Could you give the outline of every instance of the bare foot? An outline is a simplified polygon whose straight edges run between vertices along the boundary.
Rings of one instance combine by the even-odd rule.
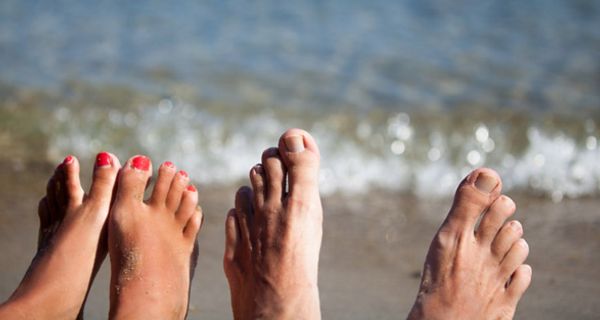
[[[160,166],[157,180],[150,200],[144,201],[144,193],[152,171],[150,159],[143,156],[137,156],[130,159],[121,171],[115,200],[109,220],[109,250],[112,269],[110,303],[110,317],[122,319],[182,319],[186,316],[189,299],[191,280],[196,261],[196,238],[202,222],[202,214],[197,204],[198,195],[194,186],[189,184],[188,175],[183,171],[178,172],[172,162],[165,162]]]
[[[39,203],[40,230],[38,238],[38,250],[30,266],[21,283],[11,297],[0,309],[0,319],[74,319],[82,316],[83,305],[91,284],[107,252],[105,223],[108,216],[113,188],[120,165],[117,157],[104,152],[97,155],[91,189],[86,196],[79,181],[79,161],[74,157],[69,155],[57,169],[47,185],[47,194]]]
[[[519,221],[503,222],[515,212],[515,203],[509,198],[501,194],[501,179],[492,169],[477,169],[461,182],[456,193],[453,205],[447,217],[432,242],[427,256],[418,297],[408,319],[512,319],[518,302],[530,284],[532,271],[530,266],[523,264],[529,251],[526,241],[522,239],[523,229]],[[476,223],[482,214],[481,220],[476,230]]]
[[[317,281],[319,256],[322,234],[322,209],[318,189],[319,150],[313,138],[304,130],[290,129],[279,139],[279,148],[267,149],[262,156],[262,163],[251,169],[250,174],[252,188],[241,187],[236,194],[235,209],[230,210],[226,220],[226,247],[224,257],[224,269],[230,285],[233,312],[236,319],[320,319],[320,305]],[[286,192],[286,179],[289,186]]]

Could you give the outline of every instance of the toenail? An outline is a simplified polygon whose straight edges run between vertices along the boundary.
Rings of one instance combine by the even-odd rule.
[[[510,224],[511,228],[512,228],[516,231],[520,231],[521,229],[521,224],[516,221],[511,221]]]
[[[177,173],[180,173],[178,174],[186,178],[188,177],[188,173],[186,172],[187,171],[181,170]]]
[[[264,174],[264,169],[261,164],[257,165],[254,168],[256,174],[260,174],[260,175]]]
[[[63,164],[65,165],[68,164],[72,163],[74,158],[72,155],[67,155],[69,156],[65,157],[62,163]]]
[[[148,170],[150,166],[150,159],[144,156],[137,156],[132,159],[131,163],[131,167],[139,170],[146,171]]]
[[[298,135],[293,135],[291,136],[285,137],[284,140],[286,146],[289,152],[302,152],[305,148],[304,149],[304,144],[303,137]]]
[[[195,185],[188,185],[186,189],[191,192],[195,192],[196,190],[197,189],[193,186]]]
[[[102,152],[98,154],[96,158],[96,167],[102,167],[111,166],[112,163],[112,159],[110,155],[106,152]]]
[[[486,193],[490,193],[498,184],[498,182],[494,176],[491,176],[484,173],[480,173],[477,178],[475,182],[475,186],[481,191]]]
[[[174,168],[174,164],[170,161],[165,161],[163,164],[163,166],[170,168]]]

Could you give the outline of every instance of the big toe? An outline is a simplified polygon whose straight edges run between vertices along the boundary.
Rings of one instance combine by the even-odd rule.
[[[460,184],[457,189],[452,207],[443,226],[455,232],[466,232],[473,233],[477,221],[482,214],[487,211],[491,204],[499,197],[501,189],[501,179],[495,171],[485,168],[479,168],[470,173]]]
[[[295,197],[302,198],[308,195],[318,194],[318,177],[320,158],[319,150],[316,142],[312,136],[306,131],[299,129],[289,129],[283,134],[279,140],[279,152],[283,162],[287,168],[289,195],[293,198]]]
[[[121,170],[118,183],[117,201],[133,201],[142,202],[144,199],[144,194],[152,171],[151,166],[151,160],[147,157],[140,154],[129,159],[126,164]]]

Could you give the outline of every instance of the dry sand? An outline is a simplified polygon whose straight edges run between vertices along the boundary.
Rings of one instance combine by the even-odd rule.
[[[410,308],[418,287],[420,270],[430,239],[445,215],[451,200],[447,199],[427,201],[385,192],[372,192],[363,196],[332,196],[324,199],[325,213],[324,243],[321,256],[320,283],[323,315],[325,319],[403,319]],[[569,200],[556,204],[547,200],[508,194],[516,200],[518,207],[516,218],[522,221],[531,250],[528,262],[533,266],[534,274],[532,286],[520,304],[516,318],[529,319],[597,319],[600,312],[600,238],[600,199]],[[18,284],[34,253],[38,227],[36,213],[37,201],[43,196],[46,180],[53,168],[46,164],[32,164],[16,168],[10,163],[0,163],[0,254],[0,299],[5,300]],[[223,218],[233,199],[233,188],[211,188],[200,186],[201,200],[207,217],[200,238],[200,258],[193,284],[189,319],[230,319],[229,296],[221,265],[223,245]],[[108,261],[105,262],[89,297],[86,313],[87,319],[106,319],[108,307]]]

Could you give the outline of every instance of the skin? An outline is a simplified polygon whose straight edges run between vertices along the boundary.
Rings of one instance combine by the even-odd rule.
[[[304,130],[292,129],[284,133],[280,139],[278,148],[266,149],[262,156],[262,162],[251,169],[250,174],[251,188],[243,187],[238,190],[235,201],[235,209],[231,209],[226,218],[226,245],[224,257],[224,267],[230,288],[234,319],[321,319],[318,285],[318,264],[322,235],[322,209],[318,189],[319,150],[313,138]],[[286,180],[290,189],[285,190]]]
[[[127,162],[119,176],[114,205],[111,210],[108,226],[108,242],[111,261],[110,319],[181,319],[185,318],[189,301],[189,291],[197,257],[196,238],[202,222],[202,214],[197,204],[198,194],[195,188],[189,185],[189,177],[182,171],[178,172],[174,165],[166,163],[160,166],[157,179],[151,196],[147,201],[143,200],[145,190],[151,175],[152,169],[148,159],[146,168],[135,168],[136,156]]]
[[[105,153],[102,165],[96,164],[91,188],[86,195],[82,189],[79,177],[79,161],[74,157],[70,156],[56,169],[47,186],[47,194],[39,203],[40,232],[38,238],[38,250],[28,270],[19,286],[8,300],[0,308],[0,319],[68,319],[83,318],[83,305],[92,282],[107,252],[106,241],[106,222],[109,212],[112,192],[120,165],[118,159],[113,155]]]
[[[519,301],[531,282],[532,268],[524,263],[529,252],[528,244],[523,238],[523,228],[518,221],[505,222],[516,210],[514,202],[508,197],[501,194],[501,178],[491,169],[477,169],[461,182],[457,190],[452,208],[432,241],[425,263],[419,292],[415,303],[409,315],[408,319],[512,319]]]

